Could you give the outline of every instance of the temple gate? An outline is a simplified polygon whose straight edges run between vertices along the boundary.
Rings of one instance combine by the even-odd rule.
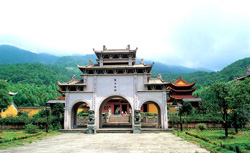
[[[140,113],[139,113],[143,104],[147,102],[154,103],[159,111],[159,124],[161,129],[168,129],[167,108],[167,104],[166,97],[168,90],[165,88],[171,83],[163,81],[160,74],[159,74],[157,78],[150,78],[151,73],[150,72],[154,64],[154,63],[148,65],[144,63],[144,59],[141,59],[140,63],[136,63],[136,56],[137,48],[132,50],[128,44],[127,49],[107,49],[105,45],[101,51],[93,49],[97,57],[97,64],[94,64],[90,59],[88,65],[84,66],[77,66],[83,74],[79,76],[83,79],[77,80],[74,75],[71,81],[64,83],[57,82],[61,89],[60,90],[65,96],[62,101],[65,103],[65,108],[64,129],[69,130],[75,128],[75,107],[82,103],[87,104],[92,114],[89,116],[88,127],[88,131],[95,133],[94,132],[102,127],[102,113],[108,113],[112,115],[131,115],[131,122],[134,132],[140,132]]]

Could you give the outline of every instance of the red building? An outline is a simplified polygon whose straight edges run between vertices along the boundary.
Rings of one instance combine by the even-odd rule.
[[[124,99],[117,97],[110,99],[104,106],[103,111],[101,112],[106,113],[110,112],[109,111],[109,107],[111,110],[111,114],[121,114],[123,111],[124,115],[126,111],[127,114],[130,114],[130,111],[131,107],[129,103]]]
[[[193,92],[197,89],[194,86],[196,82],[190,83],[187,82],[180,77],[179,79],[178,79],[167,88],[168,89],[170,90],[169,94],[169,98],[167,100],[168,104],[171,105],[176,105],[175,102],[178,104],[182,104],[186,101],[191,102],[192,106],[196,107],[198,106],[198,102],[201,101],[201,98],[197,98],[197,95],[193,95]]]

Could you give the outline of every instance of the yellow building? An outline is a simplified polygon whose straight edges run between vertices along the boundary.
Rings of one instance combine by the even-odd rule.
[[[89,108],[81,108],[79,107],[77,111],[77,113],[84,111],[82,112],[87,113],[88,113]]]
[[[2,118],[3,118],[7,117],[12,116],[14,117],[18,115],[18,112],[23,112],[27,113],[29,117],[31,117],[35,114],[37,114],[40,110],[44,110],[47,108],[45,107],[17,107],[13,102],[5,111],[1,111],[0,114]]]
[[[158,113],[158,110],[156,106],[154,105],[156,104],[148,104],[148,112],[153,113]]]
[[[169,109],[168,112],[173,113],[179,112],[179,109],[177,105],[169,105]]]
[[[19,112],[23,112],[27,113],[29,117],[31,117],[36,114],[41,110],[45,110],[47,108],[45,107],[19,107],[18,110]]]
[[[1,111],[0,114],[2,118],[9,117],[9,116],[13,116],[13,117],[17,116],[18,112],[18,108],[13,102],[5,111]]]

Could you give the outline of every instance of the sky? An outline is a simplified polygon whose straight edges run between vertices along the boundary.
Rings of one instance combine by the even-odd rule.
[[[144,0],[93,0],[89,1],[81,0],[70,0],[66,1],[60,0],[21,0],[12,0],[4,1],[0,1],[0,44],[10,44],[37,53],[46,53],[59,56],[93,54],[93,48],[100,51],[105,44],[108,49],[120,49],[125,48],[129,43],[132,49],[138,47],[137,57],[160,62],[171,65],[179,65],[191,68],[205,68],[217,71],[237,60],[250,56],[250,1],[237,0],[233,1],[227,0],[182,0],[156,0],[152,1]]]

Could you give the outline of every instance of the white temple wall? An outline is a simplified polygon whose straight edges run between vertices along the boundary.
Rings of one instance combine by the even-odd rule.
[[[94,77],[92,76],[87,76],[86,79],[86,83],[85,81],[86,85],[86,91],[93,91],[93,83]]]
[[[72,123],[71,121],[72,117],[71,119],[72,108],[75,104],[80,102],[84,102],[88,104],[91,110],[93,108],[92,103],[92,98],[93,93],[88,93],[78,92],[74,93],[72,92],[70,93],[66,93],[66,100],[65,107],[64,124],[64,129],[71,129],[72,127],[71,123]]]
[[[114,96],[119,96],[124,98],[130,103],[132,110],[132,122],[134,117],[133,113],[135,109],[140,109],[143,103],[148,101],[152,101],[158,104],[161,110],[161,122],[162,128],[167,129],[167,112],[166,95],[166,91],[144,91],[147,90],[144,84],[147,78],[146,74],[141,75],[135,74],[130,75],[111,75],[113,76],[107,75],[92,75],[85,77],[87,81],[86,80],[87,86],[85,92],[74,92],[66,93],[65,116],[64,129],[71,129],[72,127],[71,114],[72,116],[72,108],[76,103],[81,102],[85,102],[89,105],[91,109],[95,111],[95,119],[96,129],[99,129],[99,123],[100,105],[108,98]]]
[[[94,93],[96,100],[95,110],[96,118],[96,126],[98,130],[99,128],[99,121],[100,107],[103,102],[108,98],[114,96],[119,96],[124,98],[130,103],[132,110],[134,110],[133,97],[134,97],[133,84],[133,76],[131,75],[127,75],[121,76],[117,75],[111,76],[107,76],[103,75],[105,76],[97,76],[96,79],[96,85],[97,83],[96,92]]]
[[[164,99],[166,94],[166,92],[162,91],[140,91],[142,92],[138,92],[139,107],[141,108],[142,105],[146,102],[151,101],[156,103],[160,107],[161,115],[161,124],[163,129],[167,129],[168,128],[167,111],[167,106],[166,99]]]
[[[144,90],[145,89],[144,80],[144,75],[137,75],[137,79],[138,77],[137,81],[138,87],[138,91]]]

